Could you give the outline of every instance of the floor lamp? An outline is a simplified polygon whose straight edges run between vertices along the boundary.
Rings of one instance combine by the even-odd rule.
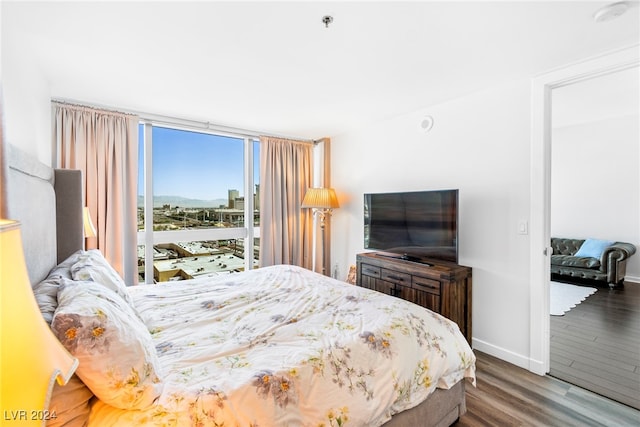
[[[332,210],[339,207],[339,205],[334,188],[309,188],[304,197],[301,207],[313,209],[313,214],[319,216],[321,231],[322,274],[326,275],[325,250],[325,225],[326,217],[331,214]]]

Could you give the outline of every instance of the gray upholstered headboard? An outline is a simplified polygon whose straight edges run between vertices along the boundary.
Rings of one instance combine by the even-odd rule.
[[[53,169],[8,143],[7,158],[7,205],[9,218],[20,221],[25,258],[32,286],[45,278],[51,269],[74,252],[83,247],[82,211],[83,203],[81,171]]]

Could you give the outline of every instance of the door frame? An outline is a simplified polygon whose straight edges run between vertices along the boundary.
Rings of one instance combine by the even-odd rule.
[[[548,374],[550,367],[550,324],[549,297],[550,257],[551,253],[550,244],[551,140],[551,105],[553,89],[631,68],[640,66],[640,44],[633,45],[601,55],[534,77],[531,88],[532,108],[531,142],[530,257],[530,337],[529,370],[540,375]]]

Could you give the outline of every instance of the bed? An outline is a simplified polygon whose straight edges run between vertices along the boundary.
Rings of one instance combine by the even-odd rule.
[[[9,145],[8,203],[10,216],[22,222],[25,257],[36,297],[44,317],[60,340],[81,362],[70,385],[55,388],[50,409],[61,415],[49,425],[91,425],[306,426],[436,426],[453,424],[465,411],[465,381],[475,385],[475,356],[455,323],[435,313],[402,300],[335,280],[296,266],[280,265],[227,275],[154,285],[126,286],[98,250],[82,251],[81,218],[82,198],[77,171],[54,171]],[[20,194],[39,195],[24,199]]]

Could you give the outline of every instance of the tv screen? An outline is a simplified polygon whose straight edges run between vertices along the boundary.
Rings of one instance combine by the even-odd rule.
[[[458,263],[458,189],[453,190],[443,190],[385,193],[372,193],[364,195],[364,248],[399,254],[403,258],[418,261],[428,258]]]

